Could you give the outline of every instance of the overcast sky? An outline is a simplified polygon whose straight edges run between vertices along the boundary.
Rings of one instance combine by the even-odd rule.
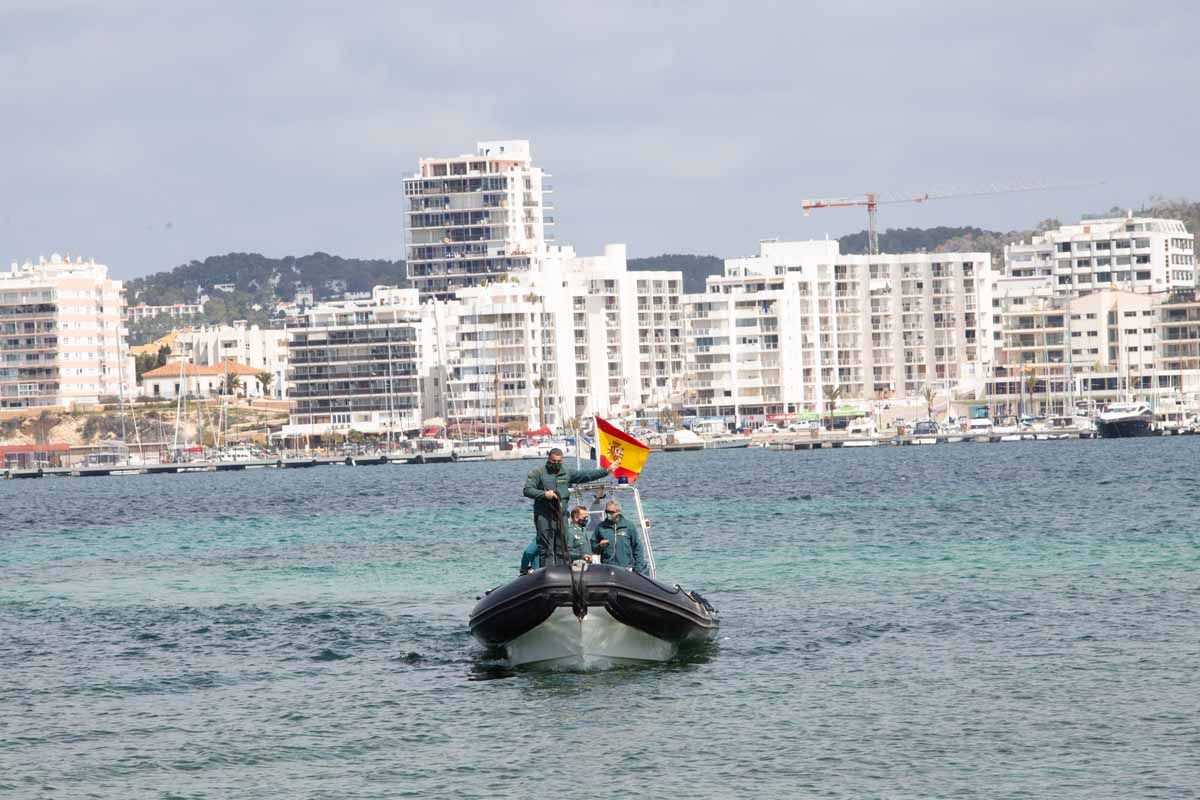
[[[735,255],[753,252],[760,237],[816,238],[863,229],[862,209],[818,211],[803,218],[800,199],[861,193],[969,190],[995,183],[1105,181],[1102,186],[883,207],[880,227],[970,225],[1005,230],[1146,201],[1153,195],[1200,198],[1198,97],[1200,12],[1196,3],[981,4],[960,2],[687,3],[439,3],[407,8],[398,3],[64,3],[51,0],[0,0],[0,256],[4,264],[56,251],[91,255],[127,278],[232,250],[295,256],[317,250],[353,257],[403,258],[402,178],[415,170],[418,157],[472,152],[478,139],[528,138],[537,163],[553,174],[558,240],[590,254],[607,242],[626,242],[632,257],[677,252]]]

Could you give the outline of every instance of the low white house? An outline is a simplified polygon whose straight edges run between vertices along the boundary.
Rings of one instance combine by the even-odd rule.
[[[181,393],[195,397],[219,396],[223,394],[234,394],[247,397],[263,397],[265,393],[260,376],[261,371],[234,361],[229,361],[206,366],[197,365],[180,361],[168,364],[143,373],[140,392],[143,397],[173,399]],[[226,391],[228,378],[236,378],[235,391],[231,393]]]

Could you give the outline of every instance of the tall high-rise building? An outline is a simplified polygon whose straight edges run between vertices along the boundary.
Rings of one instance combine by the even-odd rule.
[[[447,298],[459,289],[477,286],[511,274],[535,271],[546,250],[546,227],[554,224],[545,196],[551,189],[544,181],[549,176],[532,163],[529,141],[521,140],[480,142],[474,155],[420,159],[417,173],[405,179],[408,276],[423,298],[432,297]]]
[[[66,259],[56,254],[35,263],[13,264],[10,272],[0,273],[0,408],[65,407],[94,404],[123,393],[132,395],[134,371],[127,352],[122,282],[110,279],[106,266],[90,261]]]

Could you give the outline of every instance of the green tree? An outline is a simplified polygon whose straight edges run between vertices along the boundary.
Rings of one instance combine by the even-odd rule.
[[[227,395],[236,395],[242,387],[242,380],[235,374],[226,374],[224,381],[224,393]]]
[[[266,371],[261,371],[256,374],[256,377],[261,385],[264,396],[269,396],[270,394],[269,389],[274,377],[273,373]]]

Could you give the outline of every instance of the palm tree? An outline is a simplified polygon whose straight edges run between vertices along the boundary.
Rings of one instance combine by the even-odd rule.
[[[1023,381],[1024,390],[1029,399],[1030,408],[1028,412],[1030,416],[1034,416],[1034,408],[1033,397],[1038,379],[1035,369],[1029,368],[1026,372]]]
[[[823,393],[829,405],[829,415],[832,419],[837,400],[843,395],[844,391],[842,386],[836,384],[834,385],[823,385]]]
[[[921,395],[925,399],[927,406],[927,418],[932,420],[933,414],[933,404],[938,392],[931,386],[927,384],[922,390]]]
[[[273,373],[266,371],[260,371],[255,376],[261,385],[263,394],[265,396],[269,396],[269,389],[270,385],[273,381]]]
[[[670,406],[666,405],[659,411],[659,421],[662,426],[669,429],[673,429],[678,427],[680,420],[680,415]]]
[[[242,383],[240,378],[235,374],[227,374],[225,378],[224,385],[225,394],[230,395],[235,395],[241,387]]]
[[[548,383],[544,375],[539,375],[533,382],[534,388],[538,389],[538,425],[539,429],[544,428],[545,426],[544,418],[545,414],[545,393]]]

